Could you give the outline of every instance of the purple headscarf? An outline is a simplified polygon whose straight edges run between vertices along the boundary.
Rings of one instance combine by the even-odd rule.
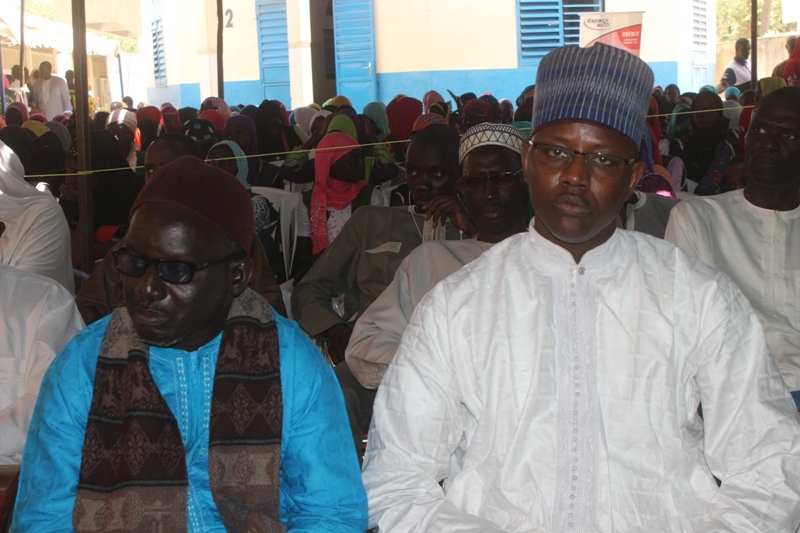
[[[234,124],[243,127],[249,131],[251,139],[250,149],[246,153],[247,156],[252,156],[257,154],[258,142],[256,127],[253,119],[242,114],[232,116],[226,121],[225,125]],[[261,169],[261,162],[259,157],[248,157],[247,159],[248,170],[247,181],[251,186],[259,184],[259,177]]]

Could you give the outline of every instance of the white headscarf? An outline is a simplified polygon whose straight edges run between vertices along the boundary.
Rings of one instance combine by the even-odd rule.
[[[74,280],[72,271],[70,237],[68,225],[61,208],[49,192],[42,192],[27,183],[24,178],[24,168],[18,156],[0,140],[0,222],[4,222],[5,228],[0,238],[0,263],[48,277],[60,283],[74,295]]]
[[[314,109],[306,107],[302,107],[294,110],[294,116],[296,124],[296,131],[303,142],[307,141],[310,136],[309,130],[313,119],[318,112]]]
[[[131,145],[129,152],[126,156],[126,160],[132,169],[136,170],[136,154],[138,150],[136,144],[136,133],[138,129],[138,120],[135,112],[127,109],[119,109],[112,112],[108,117],[106,123],[106,127],[113,123],[122,124],[130,129],[134,136],[134,140]]]

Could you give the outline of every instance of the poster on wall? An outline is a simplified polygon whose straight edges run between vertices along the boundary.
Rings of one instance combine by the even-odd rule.
[[[592,13],[580,13],[580,33],[579,44],[582,49],[600,43],[616,47],[628,51],[638,57],[640,52],[642,23],[643,12],[594,12]]]

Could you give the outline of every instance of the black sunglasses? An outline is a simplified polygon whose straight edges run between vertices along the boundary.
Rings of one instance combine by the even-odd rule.
[[[199,263],[171,260],[150,260],[129,253],[122,248],[113,252],[116,269],[125,276],[134,277],[141,277],[151,264],[155,265],[158,275],[163,281],[173,284],[186,284],[191,282],[195,272],[226,262],[234,258],[234,256],[229,256],[222,259],[209,262]]]

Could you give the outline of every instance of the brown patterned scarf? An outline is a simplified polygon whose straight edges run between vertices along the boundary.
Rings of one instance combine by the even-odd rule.
[[[114,312],[105,333],[98,359],[92,400],[84,441],[78,489],[73,512],[73,526],[76,531],[167,531],[174,533],[187,531],[188,477],[185,452],[177,422],[158,389],[149,370],[149,348],[136,335],[128,311],[123,307]],[[211,490],[223,522],[229,531],[286,531],[279,521],[279,476],[283,411],[277,326],[267,301],[248,289],[234,301],[223,329],[214,381],[210,421],[209,470]]]

